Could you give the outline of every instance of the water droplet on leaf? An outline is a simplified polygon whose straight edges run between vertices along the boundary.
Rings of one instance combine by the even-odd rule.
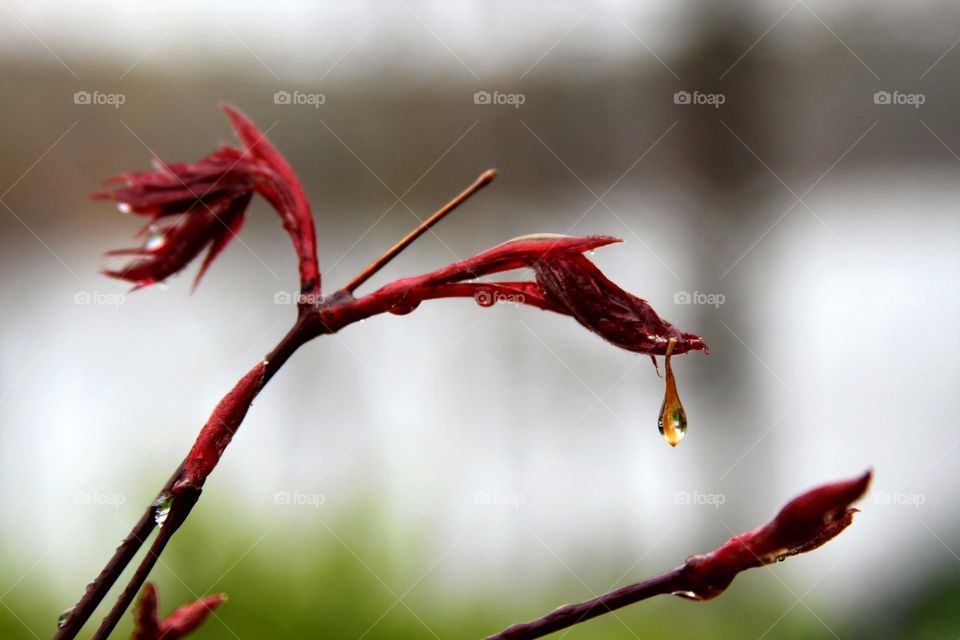
[[[665,359],[665,395],[661,408],[658,423],[659,431],[668,444],[674,447],[678,445],[684,437],[687,427],[687,419],[677,391],[675,379],[670,361],[676,339],[671,338],[668,343]]]
[[[488,308],[493,306],[497,303],[496,295],[490,291],[480,290],[475,293],[474,297],[477,304],[482,307]]]
[[[159,249],[166,243],[166,237],[163,231],[159,229],[150,229],[149,233],[144,243],[143,248],[146,251],[151,252]]]
[[[167,519],[172,505],[173,499],[172,495],[168,493],[164,493],[157,498],[153,503],[154,511],[154,520],[159,527],[162,527]]]

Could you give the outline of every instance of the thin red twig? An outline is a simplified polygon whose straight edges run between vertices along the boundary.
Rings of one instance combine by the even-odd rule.
[[[478,191],[496,178],[497,174],[496,169],[490,169],[481,174],[475,182],[452,200],[425,220],[381,256],[356,275],[348,284],[343,287],[342,291],[352,294],[359,287],[418,238]]]

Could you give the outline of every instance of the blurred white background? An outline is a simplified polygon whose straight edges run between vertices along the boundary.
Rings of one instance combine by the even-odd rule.
[[[0,149],[0,254],[2,258],[0,372],[0,532],[12,578],[47,584],[65,605],[97,570],[189,446],[217,399],[284,334],[295,313],[273,297],[296,286],[294,259],[279,224],[261,201],[252,209],[243,231],[190,296],[191,269],[165,286],[134,293],[97,273],[103,251],[128,245],[137,221],[86,198],[110,174],[147,167],[151,152],[171,161],[194,160],[233,136],[216,103],[230,101],[254,118],[298,170],[314,204],[326,287],[337,287],[489,166],[502,172],[496,183],[417,243],[372,283],[433,268],[527,232],[608,233],[626,240],[593,256],[607,274],[683,329],[703,335],[712,351],[674,360],[691,429],[675,451],[656,432],[663,387],[648,359],[614,349],[567,318],[506,304],[487,310],[464,301],[433,302],[409,316],[375,318],[303,348],[262,394],[208,485],[199,510],[226,508],[267,548],[333,525],[337,517],[373,500],[384,514],[374,539],[401,548],[412,531],[423,544],[438,591],[464,578],[525,592],[548,582],[598,590],[665,569],[767,519],[787,498],[812,485],[875,469],[877,478],[854,527],[821,551],[752,578],[752,587],[800,597],[829,625],[885,619],[891,603],[943,572],[956,577],[960,565],[958,388],[960,136],[958,127],[960,7],[944,3],[800,3],[226,3],[4,3],[0,8]],[[277,506],[277,492],[324,497],[319,509]],[[121,107],[73,103],[76,91],[124,96]],[[276,91],[324,96],[322,105],[275,104]],[[477,91],[523,96],[521,106],[474,103]],[[675,92],[723,97],[720,106],[675,103]],[[923,104],[884,104],[875,92],[920,97]],[[679,304],[681,292],[711,295],[723,304]]]

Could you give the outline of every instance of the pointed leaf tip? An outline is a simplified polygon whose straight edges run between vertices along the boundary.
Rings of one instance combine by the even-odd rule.
[[[854,478],[817,486],[790,500],[771,521],[753,530],[735,536],[716,549],[703,555],[691,556],[683,567],[698,599],[710,599],[722,593],[738,574],[747,569],[765,565],[818,548],[837,536],[852,523],[854,514],[859,511],[850,505],[864,496],[872,477],[872,470]]]

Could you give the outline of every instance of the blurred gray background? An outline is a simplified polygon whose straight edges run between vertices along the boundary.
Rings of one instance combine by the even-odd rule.
[[[663,390],[649,359],[614,349],[567,318],[509,304],[485,310],[467,301],[431,302],[407,317],[377,317],[304,347],[261,395],[213,477],[181,544],[156,571],[167,608],[210,590],[228,590],[233,599],[202,637],[265,637],[240,615],[300,576],[310,558],[337,548],[345,559],[317,580],[304,578],[261,618],[265,629],[322,630],[321,620],[357,620],[331,637],[400,637],[389,621],[407,615],[411,637],[471,637],[668,568],[766,520],[785,500],[812,485],[874,468],[877,477],[854,527],[814,554],[740,577],[726,596],[709,604],[652,601],[572,636],[625,638],[677,628],[692,637],[958,637],[960,620],[949,608],[960,591],[958,364],[960,197],[960,6],[955,3],[799,2],[96,3],[4,2],[0,5],[0,321],[0,562],[0,628],[11,637],[50,636],[57,613],[76,599],[190,445],[215,402],[287,331],[295,309],[274,301],[297,286],[290,242],[265,203],[256,202],[241,233],[191,296],[194,266],[166,285],[137,292],[97,274],[105,250],[128,246],[139,221],[87,197],[111,174],[148,168],[151,153],[173,162],[197,159],[233,136],[217,103],[231,102],[252,117],[296,168],[314,206],[325,286],[336,288],[490,166],[500,178],[395,261],[366,288],[437,267],[526,233],[612,234],[626,240],[592,256],[608,275],[683,329],[705,336],[712,354],[676,358],[674,366],[690,422],[687,439],[674,451],[661,440],[655,424]],[[372,601],[313,616],[309,607],[351,579],[363,575]],[[444,616],[486,614],[469,632]]]

